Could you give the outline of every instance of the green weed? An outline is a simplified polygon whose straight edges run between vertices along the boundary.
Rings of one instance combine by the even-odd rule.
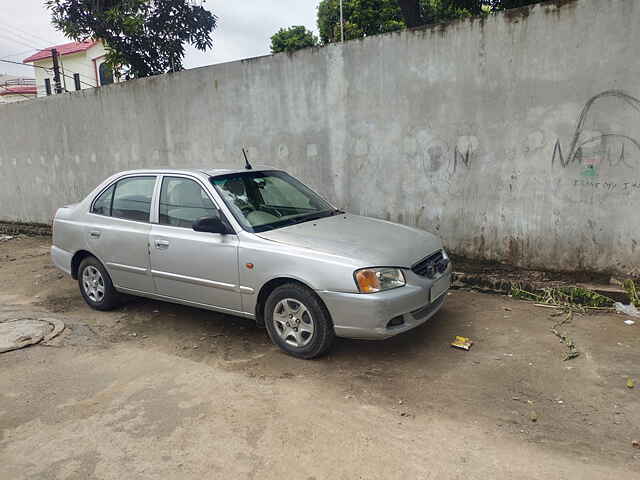
[[[630,301],[635,307],[640,307],[640,298],[638,295],[638,288],[633,279],[628,279],[623,282],[623,287],[629,296]]]
[[[534,301],[543,304],[562,307],[568,310],[583,311],[590,308],[594,309],[609,308],[613,306],[614,300],[608,297],[587,289],[579,287],[553,287],[545,288],[536,293],[532,293],[514,285],[511,292],[512,297],[515,298]]]

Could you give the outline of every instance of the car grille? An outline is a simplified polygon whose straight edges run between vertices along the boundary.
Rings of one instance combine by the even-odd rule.
[[[449,259],[444,256],[443,250],[440,250],[413,265],[411,269],[416,274],[430,278],[434,278],[437,273],[444,273],[448,267]]]

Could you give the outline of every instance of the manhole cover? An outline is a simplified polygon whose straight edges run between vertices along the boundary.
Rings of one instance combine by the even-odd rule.
[[[63,322],[57,319],[49,318],[18,318],[0,321],[0,353],[18,349],[41,342],[47,342],[64,330],[65,326]]]

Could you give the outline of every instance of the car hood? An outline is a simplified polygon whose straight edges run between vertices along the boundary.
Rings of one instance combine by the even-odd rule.
[[[434,235],[422,230],[382,220],[350,214],[342,214],[256,234],[262,238],[289,245],[338,256],[349,259],[360,267],[373,266],[389,266],[408,267],[442,247],[441,240]]]

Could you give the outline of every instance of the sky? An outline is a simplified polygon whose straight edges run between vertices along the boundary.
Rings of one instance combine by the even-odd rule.
[[[218,25],[213,35],[214,48],[203,53],[190,47],[187,51],[184,64],[186,68],[191,68],[269,54],[270,50],[270,38],[279,28],[294,25],[303,25],[317,34],[316,17],[318,0],[207,0],[204,6],[218,16]],[[49,13],[44,6],[44,0],[0,0],[0,59],[20,62],[37,50],[70,41],[51,26]],[[0,62],[0,73],[33,77],[33,68]]]

